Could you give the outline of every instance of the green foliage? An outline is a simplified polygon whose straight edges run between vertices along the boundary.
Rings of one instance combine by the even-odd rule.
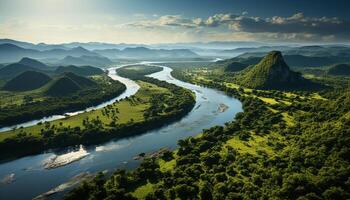
[[[350,65],[348,64],[336,64],[338,65],[334,65],[329,68],[327,72],[328,75],[345,76],[349,76],[350,74]]]
[[[33,90],[39,88],[43,86],[51,80],[51,78],[47,75],[43,73],[32,71],[26,71],[7,82],[2,89],[4,90],[13,91],[24,91]]]
[[[244,112],[237,114],[235,121],[228,123],[223,127],[217,126],[206,130],[198,137],[185,139],[178,142],[179,147],[171,161],[164,162],[163,158],[159,160],[160,166],[155,162],[150,164],[148,160],[134,171],[122,173],[126,184],[107,184],[115,181],[120,175],[120,171],[108,178],[102,191],[109,190],[122,191],[121,197],[131,195],[140,188],[152,181],[152,190],[144,199],[335,199],[344,200],[350,198],[350,106],[350,91],[345,89],[334,92],[323,91],[322,95],[327,98],[314,98],[314,94],[305,92],[296,94],[273,91],[252,91],[236,88],[229,88],[224,84],[207,80],[200,83],[225,91],[228,94],[240,99],[243,104]],[[261,138],[268,138],[268,146],[260,150],[252,146],[252,141],[259,142]],[[83,193],[88,194],[93,194],[94,189],[87,188],[83,191],[75,189],[67,195]],[[196,81],[198,80],[178,71],[174,74],[188,81]],[[144,171],[146,167],[153,168],[149,174],[154,176],[140,176],[140,171]],[[277,103],[273,104],[260,100],[260,97],[274,99]],[[292,117],[293,123],[286,123],[285,113]],[[114,197],[107,193],[102,198],[108,199]],[[163,167],[170,163],[176,163],[170,167]],[[239,149],[240,145],[245,145],[245,149]]]
[[[135,80],[143,79],[145,75],[146,75],[162,71],[162,67],[143,65],[136,65],[134,66],[129,66],[117,69],[117,71],[118,75]]]
[[[94,67],[88,66],[77,66],[71,65],[69,66],[62,66],[58,67],[55,71],[56,74],[60,74],[69,72],[77,74],[82,76],[86,76],[99,75],[104,73],[104,71],[102,69]]]

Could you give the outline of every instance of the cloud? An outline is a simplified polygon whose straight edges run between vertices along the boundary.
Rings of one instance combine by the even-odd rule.
[[[258,34],[261,36],[265,35],[267,39],[272,39],[276,37],[293,40],[316,40],[320,39],[329,41],[334,40],[350,40],[350,22],[336,17],[308,17],[301,13],[297,13],[288,17],[275,16],[270,18],[264,18],[253,16],[248,16],[248,12],[244,12],[241,14],[221,14],[223,13],[216,14],[207,18],[185,18],[179,15],[165,15],[153,20],[147,20],[129,24],[129,25],[140,27],[155,28],[178,27],[194,29],[209,28],[219,28],[217,27],[226,28],[227,32],[252,33]],[[220,29],[221,31],[226,31],[224,30]]]

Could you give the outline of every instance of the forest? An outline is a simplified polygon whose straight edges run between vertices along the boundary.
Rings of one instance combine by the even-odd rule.
[[[132,171],[118,170],[114,172],[112,176],[106,176],[102,173],[97,174],[94,179],[84,182],[67,194],[64,199],[240,199],[350,199],[350,146],[350,91],[347,87],[334,90],[323,90],[319,94],[311,91],[293,91],[255,90],[241,87],[224,79],[220,82],[211,80],[203,75],[199,78],[196,70],[186,69],[175,69],[172,74],[176,78],[221,90],[229,95],[239,99],[243,104],[244,112],[237,114],[234,121],[205,130],[198,136],[178,141],[178,149],[172,152],[167,152],[157,158],[145,159],[137,169]]]

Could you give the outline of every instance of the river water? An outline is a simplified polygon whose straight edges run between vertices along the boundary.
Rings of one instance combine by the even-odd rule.
[[[239,101],[226,95],[222,92],[217,90],[203,87],[180,81],[172,77],[170,68],[163,66],[163,71],[155,73],[148,76],[166,81],[191,90],[196,93],[196,104],[191,112],[179,121],[167,125],[155,130],[152,130],[136,136],[107,142],[99,145],[84,147],[85,156],[81,159],[77,161],[61,167],[52,169],[45,169],[43,165],[45,162],[54,156],[60,156],[62,157],[75,151],[81,151],[81,147],[66,148],[60,151],[51,151],[32,156],[28,156],[4,163],[0,164],[0,180],[10,176],[14,180],[7,183],[0,183],[0,199],[31,199],[58,186],[59,185],[66,182],[73,177],[79,174],[86,172],[93,173],[106,170],[112,171],[118,168],[132,169],[138,166],[139,162],[132,158],[143,152],[152,152],[164,147],[172,148],[176,148],[178,140],[201,133],[203,129],[209,128],[216,125],[224,125],[225,122],[232,121],[237,113],[242,111],[242,106]],[[110,70],[111,77],[119,80],[127,86],[127,91],[122,95],[130,94],[134,94],[138,89],[134,82],[120,77],[114,73],[114,70]],[[219,109],[221,105],[226,105],[228,109],[224,110]],[[53,199],[61,197],[60,194],[51,196]]]

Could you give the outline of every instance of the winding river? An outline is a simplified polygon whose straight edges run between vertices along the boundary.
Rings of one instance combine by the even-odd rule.
[[[191,90],[196,93],[196,104],[190,113],[180,120],[158,129],[149,131],[137,136],[107,142],[99,145],[84,147],[85,156],[81,159],[64,166],[48,170],[43,165],[46,161],[54,156],[60,156],[71,155],[73,152],[78,151],[79,147],[71,148],[67,148],[59,152],[55,151],[46,152],[32,156],[28,156],[4,163],[0,163],[0,199],[31,199],[58,186],[59,185],[66,182],[75,176],[86,172],[93,173],[106,170],[112,171],[118,168],[132,169],[138,166],[139,161],[132,159],[141,152],[153,152],[165,147],[174,149],[177,145],[177,140],[198,134],[204,129],[217,125],[224,125],[225,122],[232,121],[237,112],[241,112],[242,108],[241,103],[237,100],[224,94],[220,91],[203,87],[180,81],[172,77],[170,68],[163,66],[163,70],[148,76],[166,81]],[[109,68],[109,74],[112,78],[120,81],[127,86],[127,90],[120,96],[97,107],[100,108],[107,105],[117,99],[121,99],[136,93],[139,87],[135,82],[115,75],[114,68]],[[62,194],[61,193],[50,196],[51,199],[55,199],[60,198]],[[220,109],[221,105],[225,105],[225,110]],[[75,112],[78,114],[85,111]]]

